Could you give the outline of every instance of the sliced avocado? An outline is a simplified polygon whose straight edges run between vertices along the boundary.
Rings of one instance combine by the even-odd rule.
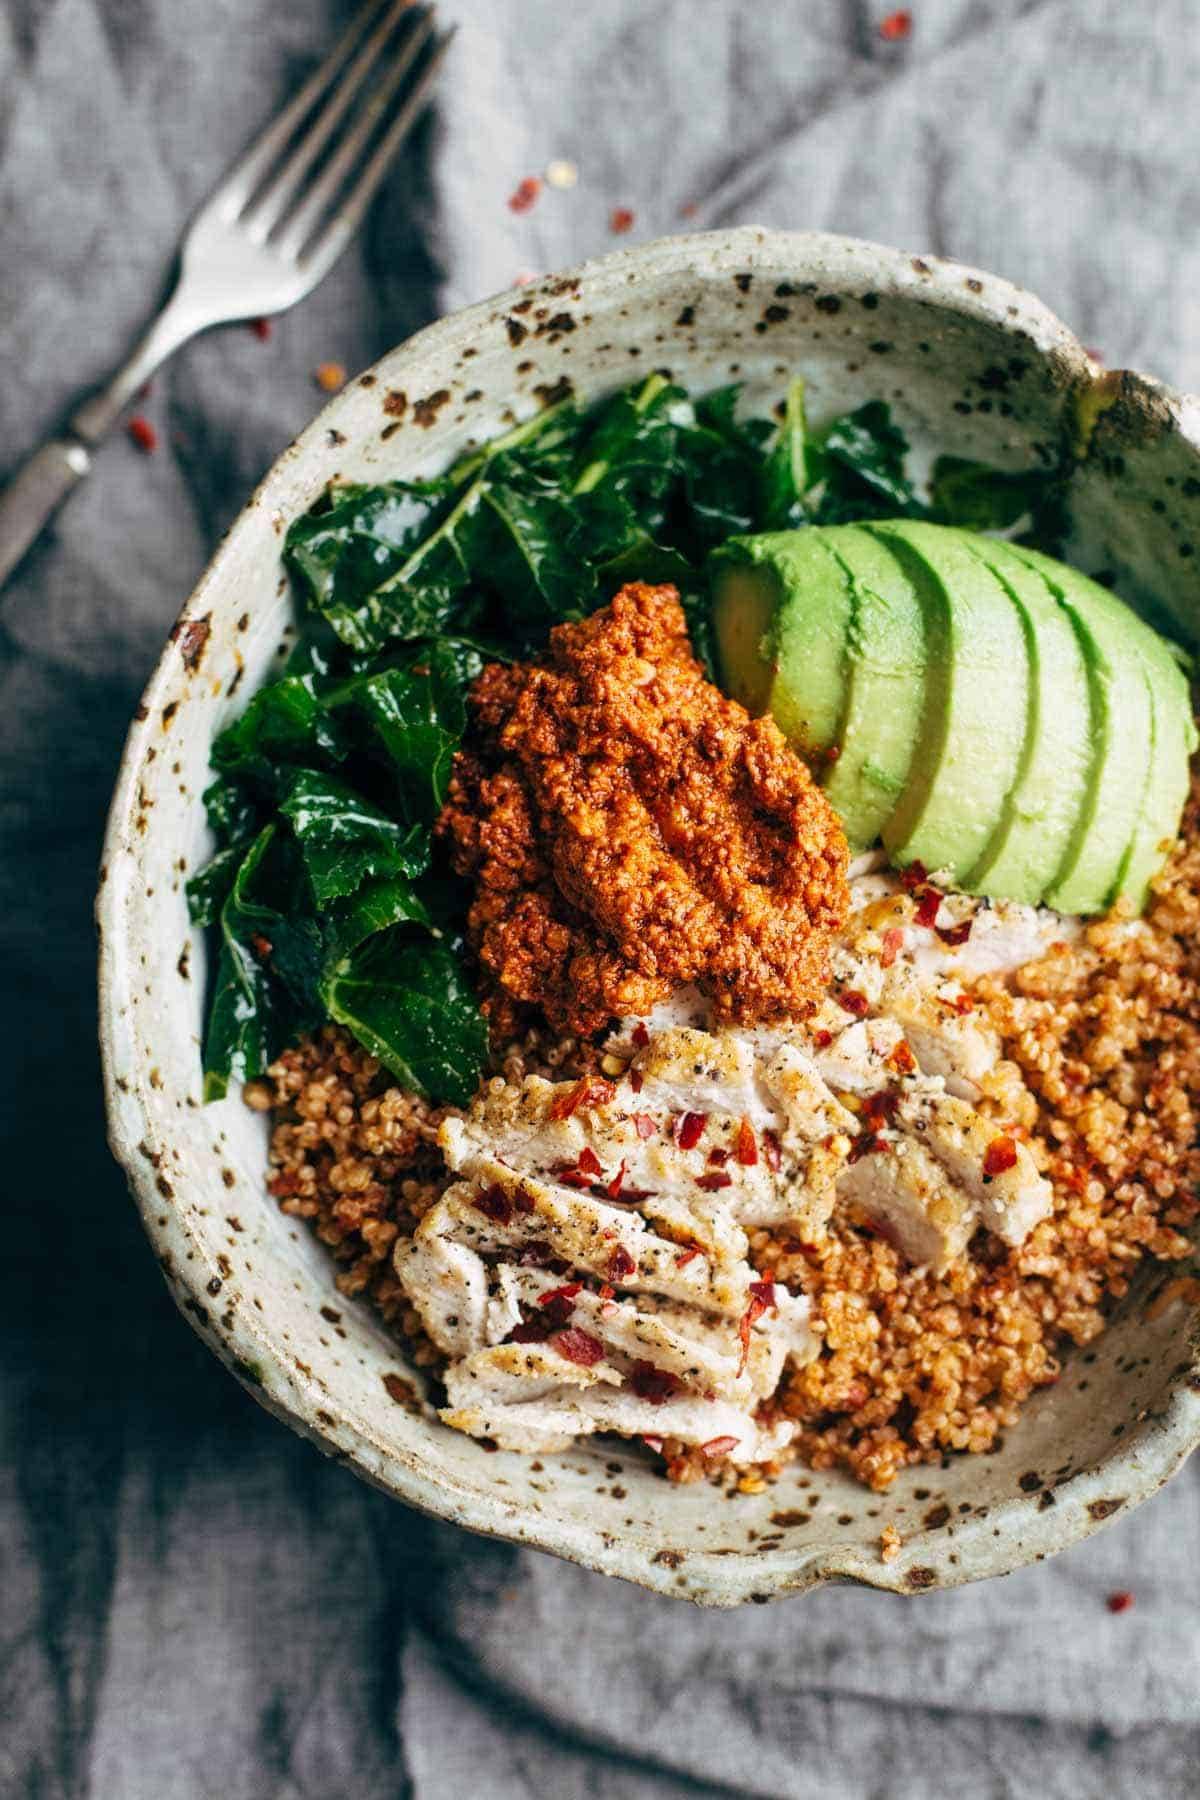
[[[844,567],[852,587],[852,611],[848,639],[848,689],[836,760],[828,764],[823,784],[854,849],[863,849],[876,842],[905,788],[920,727],[925,678],[926,652],[922,609],[911,580],[890,549],[856,525],[823,528],[822,539]]]
[[[1042,900],[1062,867],[1087,798],[1094,756],[1087,668],[1082,643],[1068,611],[1058,603],[1039,574],[1002,542],[965,533],[961,535],[970,553],[984,563],[1004,587],[1020,618],[1030,670],[1030,691],[1025,740],[1014,784],[1007,797],[999,824],[977,865],[966,874],[966,889],[1036,904]]]
[[[920,729],[906,788],[882,834],[892,862],[902,865],[918,860],[932,871],[948,870],[960,884],[978,863],[1003,816],[1005,802],[1016,778],[1025,740],[1030,682],[1026,646],[1018,614],[1002,585],[969,550],[955,529],[908,521],[888,521],[862,527],[893,551],[914,582],[926,623],[927,671]]]
[[[1104,691],[1110,717],[1097,738],[1107,747],[1103,768],[1098,771],[1091,824],[1074,866],[1065,869],[1046,898],[1062,910],[1099,911],[1119,897],[1129,898],[1138,910],[1144,905],[1150,880],[1162,865],[1171,840],[1176,836],[1189,785],[1189,760],[1197,742],[1187,678],[1171,645],[1116,596],[1081,573],[1024,546],[1013,546],[1013,553],[1042,576],[1057,602],[1070,612],[1088,638],[1102,643],[1110,676]],[[1112,850],[1122,826],[1128,833],[1106,887],[1097,859],[1097,839]],[[1089,865],[1097,869],[1089,891]],[[1142,675],[1140,683],[1131,677],[1135,667]]]
[[[844,568],[815,529],[804,529],[732,538],[713,555],[713,616],[722,681],[728,692],[757,714],[769,709],[793,747],[805,755],[820,754],[837,741],[846,695],[846,649],[852,610],[852,589]]]

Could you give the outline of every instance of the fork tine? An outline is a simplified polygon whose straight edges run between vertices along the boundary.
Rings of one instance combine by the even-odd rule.
[[[320,65],[232,168],[207,203],[222,216],[230,219],[237,216],[245,202],[270,171],[275,161],[285,150],[309,111],[333,80],[346,59],[353,51],[387,0],[368,0]]]
[[[358,227],[376,191],[429,97],[438,72],[458,28],[456,24],[441,35],[401,109],[374,151],[347,197],[304,262],[306,267],[316,265],[323,272],[335,260]]]
[[[274,245],[282,256],[298,258],[323,217],[357,164],[397,91],[434,29],[433,13],[426,10],[408,33],[392,67],[363,107],[360,115],[298,207],[288,218]]]
[[[299,192],[301,181],[324,147],[362,87],[402,14],[412,6],[414,0],[390,0],[382,17],[338,79],[327,100],[294,149],[261,194],[249,193],[241,218],[253,242],[263,242]]]

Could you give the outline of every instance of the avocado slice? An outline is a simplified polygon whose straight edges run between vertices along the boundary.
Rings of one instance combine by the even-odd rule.
[[[848,689],[836,760],[828,764],[823,783],[853,848],[863,849],[876,842],[906,786],[920,726],[925,680],[926,654],[923,614],[912,582],[890,549],[856,525],[824,528],[821,537],[846,571],[852,590],[852,610],[847,645]]]
[[[893,551],[912,580],[923,610],[927,651],[925,702],[908,784],[883,832],[884,843],[895,865],[919,861],[932,871],[948,870],[959,884],[979,862],[1003,816],[1005,801],[1016,779],[1025,740],[1030,684],[1027,651],[1017,610],[996,578],[968,549],[955,529],[904,520],[875,523],[861,527]]]
[[[967,874],[965,885],[971,892],[990,893],[1037,905],[1060,872],[1086,800],[1095,755],[1087,670],[1083,647],[1070,613],[1054,599],[1043,578],[1005,543],[963,532],[961,536],[969,552],[988,567],[1007,593],[1021,623],[1031,678],[1025,740],[1013,787],[1008,794],[999,823],[980,860]]]
[[[1039,573],[1058,602],[1078,621],[1086,637],[1099,644],[1109,677],[1102,683],[1109,716],[1096,735],[1106,752],[1096,778],[1090,829],[1073,866],[1065,869],[1046,898],[1062,910],[1099,911],[1119,897],[1129,898],[1139,911],[1145,903],[1149,883],[1164,861],[1167,846],[1177,833],[1190,782],[1189,760],[1197,742],[1187,677],[1172,646],[1116,596],[1081,573],[1025,546],[1012,546],[1013,554]],[[1129,833],[1107,878],[1097,855],[1097,840],[1111,853],[1122,827]],[[1131,678],[1134,668],[1141,674],[1140,682]]]
[[[815,528],[731,538],[713,554],[713,618],[720,671],[725,689],[756,715],[769,709],[792,746],[803,755],[818,755],[838,741],[846,694],[846,650],[852,610],[852,585],[843,567]]]

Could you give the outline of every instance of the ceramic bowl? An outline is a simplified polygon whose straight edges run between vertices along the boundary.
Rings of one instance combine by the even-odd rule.
[[[110,1133],[165,1275],[190,1324],[268,1409],[365,1477],[409,1504],[477,1531],[528,1544],[672,1595],[718,1605],[766,1599],[841,1577],[904,1593],[1006,1572],[1063,1548],[1156,1491],[1200,1438],[1200,1353],[1186,1304],[1146,1309],[1165,1271],[1149,1270],[1098,1344],[1069,1358],[1062,1381],[1038,1395],[996,1453],[909,1471],[882,1497],[837,1474],[790,1468],[766,1493],[729,1499],[710,1486],[670,1486],[638,1450],[593,1443],[532,1461],[486,1449],[402,1401],[414,1372],[366,1308],[339,1299],[324,1249],[264,1193],[265,1124],[235,1097],[209,1108],[200,1103],[200,1044],[207,975],[204,942],[189,926],[183,882],[209,851],[201,798],[213,737],[261,682],[296,629],[280,554],[285,528],[337,474],[362,481],[435,472],[464,447],[569,390],[591,397],[658,366],[697,390],[739,379],[760,409],[775,403],[792,371],[803,372],[815,420],[877,396],[890,403],[920,456],[946,451],[1017,467],[1071,444],[1078,459],[1071,492],[1080,567],[1111,570],[1128,598],[1157,597],[1184,638],[1200,638],[1200,407],[1131,372],[1106,373],[1035,298],[986,273],[857,241],[745,229],[668,240],[613,255],[438,321],[349,385],[275,465],[228,535],[175,626],[130,731],[113,801],[100,891],[101,1023]],[[890,1564],[879,1556],[882,1525],[898,1527],[904,1547]]]

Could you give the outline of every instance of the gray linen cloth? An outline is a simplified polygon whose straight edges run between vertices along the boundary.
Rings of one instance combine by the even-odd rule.
[[[1052,1564],[977,1588],[908,1602],[841,1588],[733,1616],[709,1615],[421,1520],[364,1488],[264,1416],[203,1351],[171,1308],[103,1144],[94,1044],[90,897],[107,795],[126,722],[170,620],[247,491],[317,404],[310,371],[325,359],[362,367],[435,313],[607,247],[613,206],[635,212],[631,242],[696,222],[828,227],[971,260],[1030,285],[1109,358],[1200,388],[1200,11],[1186,0],[914,0],[911,40],[884,42],[875,0],[734,1],[443,0],[462,25],[436,117],[419,132],[351,256],[265,343],[236,327],[194,345],[158,380],[144,407],[162,435],[156,456],[117,440],[0,602],[0,953],[5,1041],[3,1181],[7,1214],[0,1481],[0,1793],[52,1800],[258,1800],[747,1794],[767,1796],[1180,1796],[1196,1793],[1200,1735],[1198,1466],[1135,1515]],[[334,0],[4,0],[0,10],[0,446],[13,463],[116,358],[161,284],[181,220],[341,20]],[[554,157],[578,163],[580,185],[514,215],[506,196]],[[1104,1598],[1128,1587],[1137,1605],[1114,1617]]]

